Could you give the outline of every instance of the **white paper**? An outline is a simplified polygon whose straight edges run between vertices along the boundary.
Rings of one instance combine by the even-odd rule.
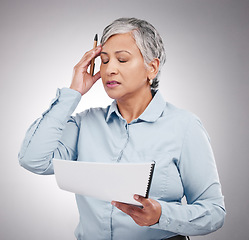
[[[145,197],[149,179],[152,163],[105,163],[87,162],[53,159],[54,168],[56,180],[59,187],[64,190],[83,195],[93,197],[110,202],[113,200],[137,205],[141,205],[140,203],[134,200],[134,193]]]

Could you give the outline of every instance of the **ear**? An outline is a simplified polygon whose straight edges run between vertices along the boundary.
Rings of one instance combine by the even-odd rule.
[[[148,74],[147,72],[148,76],[147,74],[148,79],[154,79],[156,76],[159,70],[160,60],[157,58],[155,58],[155,59],[151,61],[148,65]]]

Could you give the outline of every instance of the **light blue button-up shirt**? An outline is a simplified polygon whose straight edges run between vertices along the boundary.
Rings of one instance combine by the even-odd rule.
[[[223,225],[225,214],[224,202],[215,162],[208,136],[199,119],[193,114],[175,107],[171,104],[164,101],[159,91],[156,92],[152,100],[143,113],[139,117],[128,124],[118,111],[116,101],[106,108],[93,108],[78,114],[74,117],[71,116],[79,102],[81,98],[81,94],[71,89],[65,88],[57,91],[57,95],[50,107],[42,116],[31,125],[27,132],[19,154],[19,160],[21,165],[28,170],[38,174],[53,174],[52,158],[92,162],[150,162],[154,160],[156,164],[149,197],[155,199],[161,204],[162,212],[159,222],[153,226],[141,227],[134,222],[132,218],[111,205],[111,203],[80,195],[76,196],[80,217],[80,221],[75,232],[76,238],[80,240],[104,239],[123,240],[139,239],[143,240],[167,238],[176,235],[201,235],[215,231]],[[186,196],[187,204],[181,204],[182,196]]]

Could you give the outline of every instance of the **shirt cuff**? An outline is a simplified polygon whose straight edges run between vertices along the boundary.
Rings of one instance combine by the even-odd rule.
[[[169,218],[167,217],[165,216],[167,216],[166,203],[166,202],[158,200],[156,200],[160,203],[161,207],[161,215],[158,223],[154,224],[155,225],[150,226],[151,228],[160,229],[167,230],[167,228],[170,224],[171,222]]]
[[[178,234],[181,233],[182,223],[172,218],[173,214],[172,216],[171,206],[172,208],[173,206],[170,205],[178,205],[174,207],[182,207],[181,206],[182,204],[177,202],[173,203],[169,203],[164,201],[158,200],[157,200],[161,205],[161,216],[158,223],[151,226],[150,227],[152,228],[164,230]],[[184,214],[182,217],[184,218]]]
[[[56,97],[52,100],[51,104],[48,110],[47,110],[41,115],[45,116],[46,115],[54,118],[62,123],[66,122],[68,117],[70,117],[76,108],[81,99],[81,95],[79,92],[69,88],[64,88],[60,89],[57,89]]]

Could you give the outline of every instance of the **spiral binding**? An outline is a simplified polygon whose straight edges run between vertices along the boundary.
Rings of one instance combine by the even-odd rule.
[[[157,162],[153,161],[153,164],[152,162],[151,166],[148,182],[146,192],[145,197],[148,198],[151,185],[153,175],[155,166],[155,163]]]

